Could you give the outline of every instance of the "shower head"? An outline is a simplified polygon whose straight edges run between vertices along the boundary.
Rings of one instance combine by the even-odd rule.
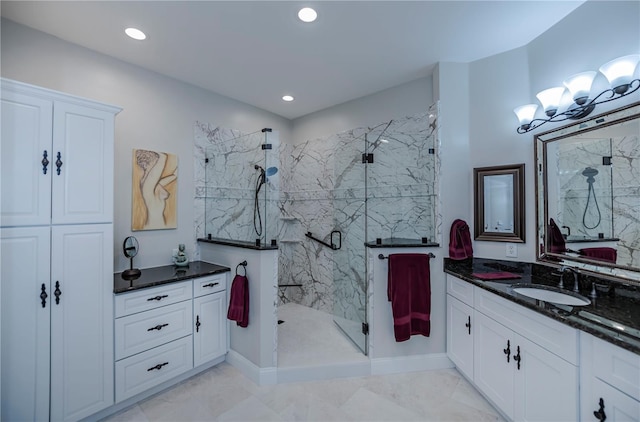
[[[587,167],[582,173],[582,175],[588,178],[591,178],[597,175],[598,174],[598,170],[595,169],[590,167]]]
[[[260,170],[260,171],[263,175],[265,172],[264,168],[259,165],[255,164],[257,165],[254,165],[254,169],[256,170]]]
[[[266,176],[271,176],[275,175],[278,171],[278,168],[276,167],[268,167],[266,170]]]

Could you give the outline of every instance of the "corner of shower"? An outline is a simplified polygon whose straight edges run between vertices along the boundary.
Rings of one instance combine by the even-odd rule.
[[[277,246],[277,230],[279,190],[278,158],[279,142],[277,134],[266,128],[246,135],[236,131],[226,131],[205,149],[204,236],[209,239],[217,239],[249,244],[261,247]]]

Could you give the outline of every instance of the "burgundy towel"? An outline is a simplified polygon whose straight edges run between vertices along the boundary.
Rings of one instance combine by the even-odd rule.
[[[248,280],[246,276],[236,275],[232,283],[229,308],[228,307],[227,319],[237,321],[237,325],[241,327],[247,327],[249,322],[249,291]]]
[[[473,256],[473,252],[469,228],[468,224],[464,220],[456,219],[452,224],[450,231],[449,258],[455,260],[464,260]]]
[[[617,251],[615,248],[605,247],[594,247],[592,248],[585,248],[578,250],[579,254],[587,257],[606,262],[616,263],[617,257]]]
[[[553,219],[551,217],[548,229],[549,243],[549,251],[552,253],[563,253],[567,252],[564,238],[559,228]]]
[[[390,254],[388,268],[388,299],[391,303],[394,322],[394,333],[396,341],[400,342],[408,340],[411,335],[418,334],[429,337],[430,333],[430,311],[431,303],[429,255],[423,254]]]
[[[516,279],[520,279],[521,275],[508,272],[489,272],[487,273],[472,273],[473,277],[483,280],[497,280]]]

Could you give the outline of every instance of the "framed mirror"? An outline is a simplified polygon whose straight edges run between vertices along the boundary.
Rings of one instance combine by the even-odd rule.
[[[520,164],[478,168],[474,168],[474,185],[475,189],[474,212],[474,235],[477,240],[524,243],[525,237],[524,163]]]
[[[539,243],[538,260],[578,266],[591,271],[628,279],[640,280],[640,102],[566,126],[537,135],[535,139],[536,162],[537,168],[536,189],[537,234]]]

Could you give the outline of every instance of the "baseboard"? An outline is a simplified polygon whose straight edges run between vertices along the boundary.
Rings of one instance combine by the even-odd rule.
[[[237,352],[229,350],[226,357],[226,361],[240,371],[245,376],[258,385],[272,385],[278,383],[277,371],[277,367],[261,368],[256,365]]]
[[[410,372],[426,370],[444,369],[456,367],[445,353],[435,353],[437,354],[417,355],[398,357],[371,359],[371,375],[379,375]]]

